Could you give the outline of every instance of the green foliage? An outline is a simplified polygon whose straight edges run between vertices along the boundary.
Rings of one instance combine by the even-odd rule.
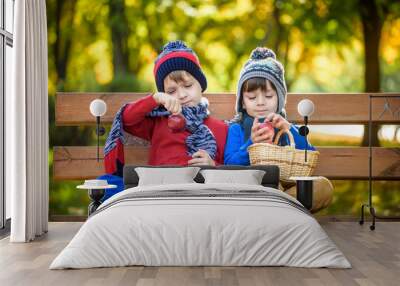
[[[154,90],[153,61],[164,44],[169,40],[182,39],[196,51],[209,82],[208,92],[235,91],[240,70],[253,48],[259,45],[271,47],[284,66],[288,89],[292,92],[359,92],[363,90],[364,54],[362,27],[359,15],[359,6],[362,1],[353,0],[349,1],[317,0],[313,1],[284,0],[243,0],[239,1],[217,0],[200,1],[196,0],[177,1],[141,0],[102,0],[98,1],[82,0],[47,0],[49,77],[50,146],[80,145],[95,145],[94,127],[56,127],[54,119],[54,104],[56,91],[117,92]],[[380,57],[381,63],[381,86],[384,91],[399,91],[400,45],[400,5],[397,1],[377,0],[380,15],[387,21],[383,28]],[[79,182],[54,182],[51,176],[50,181],[50,214],[85,214],[88,201],[87,194],[74,188]],[[359,205],[366,200],[366,182],[335,181],[335,196],[332,206],[323,212],[331,214],[357,214]],[[398,213],[400,194],[390,190],[399,189],[398,182],[376,183],[376,201],[380,209],[389,209]],[[334,137],[328,140],[320,138],[312,141],[316,145],[331,145],[342,146],[359,144]],[[385,146],[398,146],[398,142],[388,141]],[[50,174],[52,174],[52,160],[50,160]]]
[[[342,215],[359,216],[361,204],[368,203],[368,195],[369,185],[368,181],[333,181],[334,189],[334,196],[331,205],[327,208],[321,211],[318,215]],[[373,195],[373,203],[376,210],[379,215],[389,216],[400,215],[400,197],[398,192],[400,189],[400,181],[374,181],[372,185]]]

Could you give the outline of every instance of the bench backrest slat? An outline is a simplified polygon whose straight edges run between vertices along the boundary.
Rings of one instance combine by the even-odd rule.
[[[288,94],[287,105],[288,118],[290,122],[301,123],[302,119],[297,112],[297,105],[299,101],[305,98],[311,99],[315,105],[315,111],[310,120],[310,124],[363,124],[369,121],[369,94],[293,94]],[[56,122],[57,126],[82,125],[91,125],[95,124],[95,118],[90,114],[89,109],[90,102],[98,97],[105,100],[108,106],[106,115],[102,119],[102,123],[110,124],[119,108],[125,103],[134,101],[146,95],[145,93],[70,93],[57,93],[56,102]],[[332,179],[367,179],[369,173],[368,148],[362,147],[317,147],[321,153],[320,158],[315,174],[325,176]],[[93,178],[104,173],[102,160],[97,163],[95,146],[61,146],[54,148],[54,179],[59,180],[65,180]],[[373,178],[383,180],[400,180],[400,148],[373,148]],[[392,97],[387,99],[383,97],[389,95],[393,96],[400,94],[377,93],[372,100],[372,121],[381,124],[398,124],[400,120],[400,99]],[[219,94],[205,94],[210,102],[210,110],[212,115],[221,119],[231,119],[234,114],[234,107],[236,98],[233,93],[221,93]],[[126,146],[126,164],[147,164],[148,147]]]
[[[369,94],[288,94],[287,105],[288,121],[297,123],[303,120],[297,112],[297,105],[302,99],[306,98],[311,99],[314,103],[316,108],[314,113],[310,119],[310,124],[360,124],[367,123],[369,119]],[[145,93],[71,93],[58,93],[56,100],[56,125],[86,125],[95,123],[94,117],[90,114],[89,109],[90,102],[96,98],[102,98],[107,104],[107,112],[102,119],[102,123],[111,123],[115,114],[123,104],[134,101],[146,95]],[[372,121],[385,124],[400,122],[400,98],[393,98],[389,99],[381,98],[372,98]],[[233,93],[223,93],[219,94],[205,94],[210,103],[210,111],[212,115],[220,119],[227,120],[231,119],[234,115],[234,109],[236,97]],[[374,94],[378,96],[386,94]]]

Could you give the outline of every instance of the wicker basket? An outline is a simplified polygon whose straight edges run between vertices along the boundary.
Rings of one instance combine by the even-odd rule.
[[[251,165],[277,165],[280,169],[280,179],[285,180],[289,180],[290,177],[295,176],[311,176],[318,162],[319,152],[307,150],[307,162],[305,162],[305,157],[304,150],[299,150],[295,149],[294,139],[291,133],[287,130],[280,130],[277,135],[274,141],[274,144],[264,143],[255,143],[248,147],[249,156]],[[278,142],[283,133],[285,133],[289,136],[290,145],[286,146],[277,146]]]

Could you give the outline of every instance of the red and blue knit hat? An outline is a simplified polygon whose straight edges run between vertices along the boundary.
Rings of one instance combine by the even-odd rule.
[[[186,46],[184,42],[178,40],[167,43],[163,48],[162,52],[158,56],[155,62],[153,73],[156,81],[157,89],[160,92],[164,92],[164,80],[166,76],[170,73],[174,71],[180,70],[184,70],[191,74],[195,79],[199,82],[203,92],[207,89],[207,81],[205,76],[201,69],[200,63],[198,58],[194,51]]]

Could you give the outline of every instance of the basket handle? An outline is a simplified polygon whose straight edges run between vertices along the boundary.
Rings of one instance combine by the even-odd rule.
[[[290,146],[293,148],[295,148],[295,144],[293,136],[289,130],[287,129],[281,129],[277,134],[275,139],[274,142],[275,145],[278,145],[279,140],[283,133],[285,133],[287,134],[289,138]]]

